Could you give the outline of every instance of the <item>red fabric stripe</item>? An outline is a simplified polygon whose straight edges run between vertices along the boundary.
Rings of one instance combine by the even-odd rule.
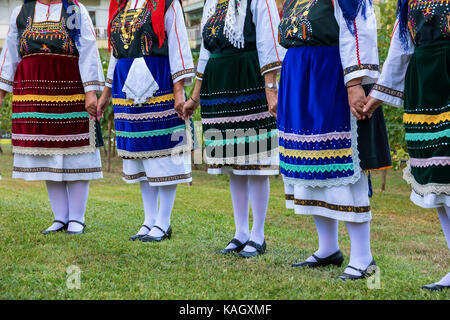
[[[84,89],[81,80],[77,57],[48,54],[26,56],[19,64],[15,75],[13,92],[15,96],[26,95],[33,95],[66,96],[80,94],[84,95]],[[89,133],[89,119],[46,119],[21,118],[12,120],[12,133],[17,134],[44,135],[73,135]],[[85,111],[84,101],[68,102],[62,102],[54,101],[50,102],[32,101],[13,102],[13,114],[24,112],[32,112],[60,114]],[[13,146],[36,148],[67,148],[89,146],[89,139],[75,141],[47,141],[13,140]]]
[[[359,44],[358,34],[357,29],[356,20],[354,20],[355,36],[356,41],[357,61],[359,66],[361,63],[360,59]]]
[[[280,61],[280,60],[277,48],[277,43],[276,38],[274,32],[272,20],[270,9],[268,5],[268,4],[267,0],[266,1],[265,0],[266,4],[268,10],[270,22],[271,27],[272,31],[273,41],[274,41],[275,49],[277,56],[278,61]]]
[[[0,71],[0,76],[2,75],[4,64],[6,59],[7,51],[8,53],[8,48],[6,48],[5,51],[4,57]]]
[[[171,6],[173,11],[174,11],[175,26],[175,30],[178,43],[179,47],[179,51],[182,62],[183,69],[187,69],[185,67],[184,59],[182,54],[181,45],[178,34],[177,28],[176,17],[177,19],[175,8],[174,10],[173,3]]]

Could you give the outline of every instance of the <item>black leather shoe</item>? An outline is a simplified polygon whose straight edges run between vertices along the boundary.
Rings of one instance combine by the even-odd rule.
[[[262,255],[265,253],[266,249],[266,242],[264,239],[264,241],[261,245],[256,243],[252,241],[248,241],[246,245],[249,246],[250,246],[256,249],[256,251],[252,252],[247,252],[243,250],[238,253],[239,256],[243,258],[250,258],[254,257],[258,255]]]
[[[430,291],[441,291],[450,288],[450,286],[445,286],[434,283],[432,284],[422,286],[422,290],[423,289]]]
[[[307,267],[311,268],[324,267],[330,265],[341,266],[344,260],[343,254],[339,249],[338,251],[329,256],[324,258],[320,258],[313,254],[312,257],[316,260],[315,262],[303,261],[298,263],[292,264],[292,267]]]
[[[247,243],[248,242],[243,243],[238,240],[239,239],[233,238],[228,244],[227,246],[231,244],[233,244],[237,247],[230,249],[224,249],[218,252],[221,254],[228,254],[234,252],[238,252],[242,251],[245,247]]]
[[[71,222],[79,224],[83,226],[83,229],[79,231],[66,231],[66,234],[71,235],[78,235],[83,234],[86,226],[85,224],[79,221],[73,220],[69,220],[67,224],[68,226]]]
[[[43,235],[47,235],[53,233],[60,232],[66,230],[67,230],[68,224],[60,220],[54,220],[53,223],[58,223],[62,225],[60,228],[53,230],[45,230],[41,232]]]
[[[357,271],[362,274],[360,275],[355,275],[344,273],[338,276],[337,275],[337,279],[340,279],[344,281],[349,280],[357,280],[366,278],[371,276],[374,272],[369,272],[369,268],[372,266],[376,266],[376,264],[374,260],[372,260],[372,261],[365,270],[362,270],[349,265],[347,267]]]
[[[149,235],[146,235],[138,239],[141,241],[144,242],[160,242],[166,239],[170,239],[172,234],[172,230],[170,225],[167,231],[165,231],[161,228],[160,227],[155,225],[154,228],[156,228],[163,232],[163,236],[158,237],[154,237]]]
[[[144,236],[146,235],[141,235],[137,234],[130,237],[131,242],[132,241],[134,241],[143,237]],[[149,230],[150,233],[151,229],[151,228],[146,225],[143,225],[141,226]]]

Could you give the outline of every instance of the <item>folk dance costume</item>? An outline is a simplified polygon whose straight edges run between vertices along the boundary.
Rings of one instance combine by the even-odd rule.
[[[285,182],[286,208],[294,209],[296,214],[313,215],[319,236],[319,250],[305,261],[292,265],[303,267],[317,267],[330,264],[341,265],[344,260],[338,243],[338,221],[346,221],[351,241],[350,262],[341,279],[358,279],[364,277],[369,266],[374,264],[370,249],[370,228],[371,212],[368,194],[368,181],[362,169],[376,169],[391,165],[384,124],[378,129],[383,137],[379,148],[384,156],[378,157],[365,155],[372,163],[362,164],[359,156],[358,139],[367,137],[358,137],[357,119],[350,112],[348,94],[345,84],[354,79],[362,79],[362,85],[374,83],[379,75],[376,23],[371,1],[287,0],[283,9],[283,16],[280,26],[280,44],[288,49],[283,65],[280,82],[278,118],[280,161],[280,168]]]
[[[404,172],[404,179],[412,186],[411,201],[422,208],[437,208],[446,239],[450,249],[450,80],[448,66],[450,62],[450,6],[448,1],[399,1],[399,17],[396,22],[387,59],[383,67],[383,71],[371,94],[375,98],[393,106],[400,107],[404,106],[404,115],[403,119],[409,156],[409,160]],[[423,287],[432,290],[450,287],[450,272],[440,282]]]
[[[29,180],[45,180],[47,184],[48,194],[55,217],[55,223],[43,233],[68,229],[68,233],[82,233],[84,229],[84,217],[88,194],[90,180],[102,178],[100,154],[96,147],[96,140],[100,140],[100,136],[96,137],[96,125],[85,109],[85,92],[102,91],[104,83],[104,78],[93,27],[88,13],[84,6],[75,1],[64,1],[47,5],[38,1],[29,1],[14,10],[12,14],[10,28],[1,56],[0,89],[9,92],[13,91],[12,134],[12,145],[14,156],[13,178]]]
[[[285,50],[277,44],[279,17],[275,1],[271,0],[247,0],[241,1],[229,0],[208,0],[205,4],[202,22],[202,35],[203,39],[197,71],[197,77],[201,82],[200,98],[202,123],[205,140],[208,174],[230,174],[230,183],[236,227],[235,237],[222,253],[233,251],[239,252],[242,257],[249,257],[265,251],[264,224],[269,196],[269,176],[279,174],[277,143],[276,119],[269,113],[265,90],[264,75],[280,69]],[[251,201],[253,213],[253,227],[250,235],[249,231],[249,201]]]
[[[112,92],[118,153],[123,159],[123,180],[128,183],[140,183],[144,205],[145,219],[143,226],[132,240],[152,241],[170,237],[170,217],[175,198],[176,184],[192,182],[191,161],[192,138],[190,122],[182,120],[175,111],[174,84],[184,80],[184,85],[191,85],[195,72],[188,40],[183,11],[179,0],[154,1],[138,0],[120,1],[119,6],[112,0],[110,11],[110,43],[112,50],[106,85],[112,88]]]

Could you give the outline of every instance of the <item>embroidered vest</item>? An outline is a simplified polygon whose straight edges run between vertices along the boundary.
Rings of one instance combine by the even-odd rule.
[[[279,29],[280,39],[280,43],[284,48],[306,46],[339,46],[339,28],[334,15],[334,3],[330,0],[286,0],[283,9],[283,17],[280,23]]]
[[[245,43],[243,49],[236,49],[233,45],[224,35],[225,19],[227,13],[229,0],[219,1],[217,5],[215,14],[206,22],[202,32],[202,36],[205,48],[214,53],[218,53],[227,51],[237,51],[241,50],[245,51],[252,50],[256,50],[256,27],[253,22],[253,15],[251,11],[251,0],[243,0],[248,2],[247,10],[244,27],[244,37]]]
[[[60,20],[58,21],[51,21],[35,22],[34,20],[37,1],[32,1],[24,4],[17,18],[16,22],[18,30],[19,50],[21,56],[23,57],[30,54],[41,53],[46,53],[61,54],[77,56],[79,55],[78,51],[74,42],[70,37],[66,22],[69,17],[62,5]]]
[[[450,38],[450,5],[449,1],[435,0],[433,1],[413,0],[409,2],[408,21],[408,29],[416,46],[441,40],[445,40]]]
[[[149,6],[139,9],[129,9],[125,21],[125,30],[129,32],[129,37],[125,39],[123,31],[123,19],[125,11],[125,7],[120,11],[113,20],[111,24],[111,33],[110,42],[114,57],[118,59],[129,58],[139,58],[145,56],[155,55],[162,56],[168,56],[168,47],[167,32],[163,46],[160,49],[158,38],[153,28],[151,19],[153,8],[153,1],[149,1]],[[174,0],[165,0],[165,11],[167,12],[173,1]],[[139,10],[141,10],[140,14],[134,19],[135,14]],[[133,27],[129,25],[134,21]]]

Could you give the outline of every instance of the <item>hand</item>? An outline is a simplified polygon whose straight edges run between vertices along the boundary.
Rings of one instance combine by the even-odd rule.
[[[97,113],[97,96],[95,91],[90,91],[85,93],[85,108],[88,113],[89,113],[90,117],[91,121],[92,120],[96,119]]]
[[[268,110],[270,114],[276,118],[277,116],[277,112],[278,94],[278,90],[276,89],[265,88],[266,93],[266,97],[268,102]]]
[[[107,87],[106,86],[101,96],[98,100],[97,105],[97,118],[102,120],[104,112],[109,105],[110,104],[111,96],[111,88]]]
[[[199,105],[200,104],[199,102],[195,102],[193,99],[189,99],[189,100],[185,102],[183,109],[183,118],[184,120],[188,120],[192,115]],[[197,101],[200,101],[196,99],[194,99]]]
[[[184,86],[184,79],[174,84],[174,98],[175,102],[174,104],[174,108],[177,113],[179,117],[183,119],[183,108],[185,103]]]
[[[358,120],[364,120],[366,119],[366,115],[364,114],[363,109],[365,105],[366,100],[366,96],[364,90],[361,85],[359,85],[348,88],[347,87],[349,106],[350,104],[350,109],[353,114],[356,118]]]
[[[373,97],[369,96],[366,101],[366,104],[363,110],[364,114],[369,118],[371,118],[373,114],[373,113],[382,103],[382,101]]]
[[[6,91],[0,89],[0,107],[2,107],[4,100],[5,97],[7,93]]]

